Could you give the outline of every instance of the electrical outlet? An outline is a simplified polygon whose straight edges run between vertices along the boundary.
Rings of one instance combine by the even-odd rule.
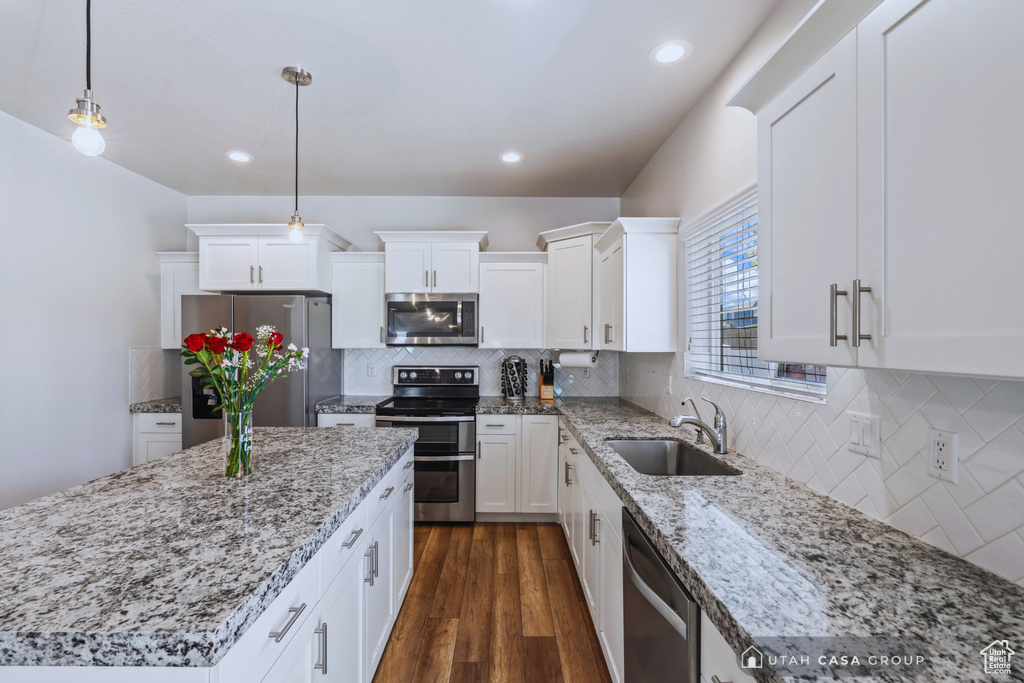
[[[930,476],[956,484],[958,483],[958,434],[950,432],[931,429],[929,433],[928,458],[928,471]]]
[[[849,420],[849,438],[847,444],[847,451],[875,458],[880,458],[880,416],[852,412],[848,412]]]
[[[590,377],[591,372],[591,368],[587,367],[585,367],[581,369],[581,378],[584,379],[589,379]]]
[[[366,370],[366,377],[376,377],[376,369],[375,364],[371,362],[372,363],[367,363]]]

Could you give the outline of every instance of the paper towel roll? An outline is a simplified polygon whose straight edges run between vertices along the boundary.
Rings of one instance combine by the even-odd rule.
[[[564,368],[593,368],[598,366],[598,356],[597,352],[563,352],[559,354],[558,361],[559,365]]]

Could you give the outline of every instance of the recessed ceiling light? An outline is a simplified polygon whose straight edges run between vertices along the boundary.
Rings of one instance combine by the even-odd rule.
[[[501,157],[502,160],[507,163],[515,163],[521,161],[522,157],[520,153],[510,151],[503,154]]]
[[[654,47],[649,54],[649,59],[652,63],[659,64],[668,64],[677,62],[688,56],[692,50],[692,46],[686,40],[670,40],[662,43]]]
[[[237,162],[243,163],[247,163],[253,161],[253,156],[247,153],[240,151],[231,151],[226,153],[226,156],[230,159]]]

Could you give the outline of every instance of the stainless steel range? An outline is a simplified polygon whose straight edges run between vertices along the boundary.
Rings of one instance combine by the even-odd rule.
[[[420,366],[395,366],[392,371],[394,396],[376,406],[376,427],[413,426],[419,428],[419,438],[415,445],[415,521],[448,522],[471,522],[475,520],[475,473],[476,447],[475,412],[479,397],[479,367],[473,366],[425,367]]]

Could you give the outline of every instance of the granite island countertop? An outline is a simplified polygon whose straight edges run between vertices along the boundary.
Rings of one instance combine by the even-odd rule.
[[[931,653],[931,666],[912,681],[1024,681],[1024,664],[1016,665],[1009,676],[985,676],[980,651],[998,638],[1024,646],[1024,588],[864,514],[735,452],[715,456],[707,446],[697,446],[743,473],[733,477],[656,477],[639,474],[604,442],[611,438],[662,438],[695,440],[693,431],[670,428],[665,419],[619,398],[561,399],[558,410],[589,457],[736,653],[778,637],[825,636],[884,636],[921,641]],[[758,681],[816,680],[781,675],[766,663],[766,668],[752,671]],[[835,679],[846,681],[895,681],[903,678],[880,676]],[[823,671],[818,680],[834,680]]]
[[[220,439],[0,512],[0,665],[214,666],[415,441],[417,429],[347,429],[257,428],[253,434],[254,474],[244,481],[225,480]]]
[[[181,413],[182,409],[182,398],[180,396],[133,403],[129,405],[129,413]]]
[[[340,395],[317,403],[315,409],[318,414],[374,414],[377,404],[390,398],[390,395]]]

